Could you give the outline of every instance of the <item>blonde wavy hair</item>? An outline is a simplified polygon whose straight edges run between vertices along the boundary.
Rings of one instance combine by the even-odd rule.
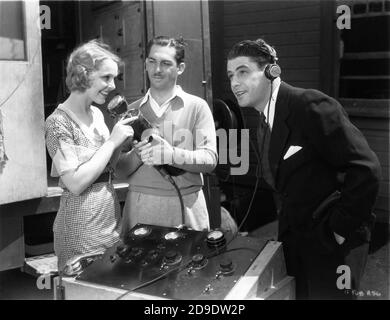
[[[123,62],[117,55],[112,52],[110,46],[98,40],[92,40],[79,46],[70,54],[67,64],[67,68],[66,85],[69,91],[78,91],[83,92],[90,87],[90,74],[98,70],[102,62],[107,59],[111,59],[120,66]]]

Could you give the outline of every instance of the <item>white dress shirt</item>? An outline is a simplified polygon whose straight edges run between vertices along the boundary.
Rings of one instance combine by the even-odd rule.
[[[265,114],[266,121],[269,125],[271,132],[273,126],[275,111],[276,100],[281,82],[281,80],[278,76],[273,82],[272,88],[273,92],[272,94],[270,104],[267,100],[266,108],[263,110],[264,116]],[[269,113],[268,110],[268,106],[269,108]],[[269,115],[269,120],[268,118]]]

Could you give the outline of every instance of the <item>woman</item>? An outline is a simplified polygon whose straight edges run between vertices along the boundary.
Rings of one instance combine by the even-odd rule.
[[[47,148],[53,161],[51,176],[60,177],[58,185],[64,189],[60,202],[60,206],[53,226],[54,236],[54,249],[58,259],[58,270],[62,271],[70,258],[88,252],[106,248],[113,245],[119,238],[120,228],[120,206],[111,181],[111,172],[116,152],[124,141],[133,136],[133,129],[127,124],[131,119],[119,120],[110,134],[100,110],[91,103],[102,104],[106,101],[108,93],[115,89],[114,79],[118,74],[118,66],[120,59],[108,49],[107,45],[94,40],[80,46],[71,53],[67,66],[67,73],[66,84],[71,93],[64,103],[60,104],[48,118],[45,127]]]

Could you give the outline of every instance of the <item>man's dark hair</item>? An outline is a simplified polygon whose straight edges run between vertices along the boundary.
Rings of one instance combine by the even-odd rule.
[[[243,56],[249,57],[253,59],[253,61],[257,63],[260,68],[261,68],[270,63],[274,63],[278,60],[276,51],[262,39],[255,40],[245,40],[237,43],[232,47],[227,56],[227,60],[231,60],[238,57]]]
[[[175,59],[178,65],[184,61],[185,49],[186,43],[185,43],[183,38],[182,37],[178,38],[172,38],[165,36],[158,36],[153,38],[147,43],[146,53],[148,57],[149,55],[152,45],[157,45],[165,47],[166,46],[175,48],[176,53],[175,55]]]

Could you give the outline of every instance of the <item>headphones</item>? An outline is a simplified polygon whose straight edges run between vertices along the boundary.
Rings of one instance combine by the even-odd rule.
[[[279,65],[275,62],[278,60],[277,55],[275,49],[270,46],[260,39],[259,39],[255,41],[258,45],[261,52],[269,56],[271,60],[271,63],[267,64],[264,71],[265,76],[272,82],[274,80],[281,75],[281,69]]]
[[[270,80],[272,81],[279,77],[281,74],[281,69],[279,65],[275,63],[271,64],[268,64],[266,67],[264,72],[266,77]]]

